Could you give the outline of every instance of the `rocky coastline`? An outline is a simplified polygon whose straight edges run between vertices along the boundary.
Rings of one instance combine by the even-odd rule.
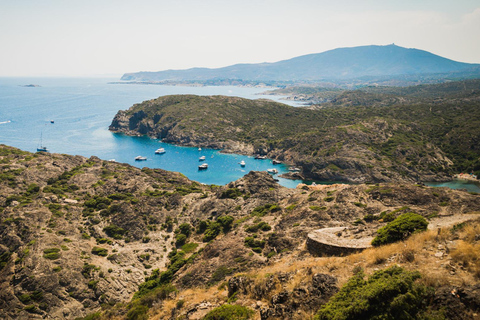
[[[435,172],[420,170],[414,167],[403,165],[399,162],[395,163],[390,159],[371,151],[367,146],[347,143],[340,148],[336,148],[333,154],[320,157],[311,156],[295,150],[296,145],[309,142],[299,139],[291,142],[284,148],[272,147],[267,145],[225,138],[220,139],[212,134],[203,134],[193,130],[187,130],[174,119],[160,124],[161,115],[150,116],[142,110],[135,112],[128,110],[119,110],[108,129],[113,132],[134,136],[146,135],[154,139],[158,139],[164,142],[184,146],[218,149],[225,153],[233,153],[251,156],[258,155],[263,155],[301,169],[301,172],[285,174],[284,178],[324,181],[341,181],[350,183],[405,182],[413,183],[424,182],[443,182],[452,180],[449,174],[442,172]],[[435,156],[423,159],[424,162],[430,162],[447,169],[452,163],[439,149],[434,149]],[[352,136],[344,138],[358,138],[358,133],[351,131]],[[336,137],[337,142],[344,137]]]

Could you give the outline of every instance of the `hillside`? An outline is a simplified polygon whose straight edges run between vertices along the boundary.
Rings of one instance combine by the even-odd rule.
[[[431,76],[435,74],[442,74],[443,79],[452,76],[459,78],[464,74],[470,78],[473,74],[480,75],[480,69],[478,64],[470,64],[458,62],[418,49],[408,49],[394,45],[380,46],[375,45],[347,48],[340,48],[320,53],[306,55],[273,63],[245,64],[238,64],[217,69],[195,68],[184,70],[170,70],[155,72],[140,72],[124,74],[121,79],[131,81],[172,81],[199,80],[204,81],[216,79],[240,79],[246,81],[306,81],[354,79],[368,77],[373,77],[377,78],[416,75],[417,80],[424,76]]]
[[[0,318],[5,319],[71,319],[91,314],[87,319],[147,319],[200,319],[220,305],[232,305],[253,310],[255,320],[279,318],[303,319],[316,313],[359,267],[369,274],[397,263],[409,270],[421,270],[422,284],[431,287],[429,307],[460,319],[468,319],[479,306],[478,262],[464,256],[462,244],[469,245],[477,238],[471,235],[479,228],[478,222],[468,226],[462,222],[476,217],[480,209],[479,195],[449,189],[395,184],[361,185],[335,185],[316,188],[287,189],[280,186],[266,173],[251,172],[241,179],[223,187],[201,185],[178,174],[157,169],[140,169],[124,164],[77,156],[41,153],[34,154],[0,145]],[[433,232],[419,235],[410,242],[374,249],[346,257],[318,258],[303,246],[308,234],[316,229],[328,227],[347,227],[338,238],[371,237],[384,223],[406,212],[416,212],[429,220]],[[453,231],[435,229],[457,224]],[[458,299],[449,293],[459,292]]]
[[[216,148],[243,154],[265,154],[270,157],[300,167],[304,177],[319,180],[359,182],[416,181],[434,181],[449,180],[449,175],[464,171],[474,171],[480,173],[479,118],[480,89],[478,80],[468,85],[477,89],[463,91],[464,86],[457,83],[450,84],[451,88],[461,88],[439,99],[423,98],[390,94],[359,91],[348,91],[338,92],[331,102],[318,108],[296,108],[270,101],[217,96],[205,97],[187,95],[167,96],[137,104],[126,111],[119,111],[111,123],[110,130],[134,135],[142,134],[180,145]],[[425,92],[438,91],[438,87],[425,87]]]

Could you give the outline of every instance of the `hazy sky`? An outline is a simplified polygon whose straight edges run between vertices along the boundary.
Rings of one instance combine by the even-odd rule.
[[[422,49],[461,62],[480,63],[480,0],[474,0],[339,0],[335,1],[311,0],[139,0],[0,0],[0,76],[53,76],[120,75],[126,72],[151,71],[197,67],[221,67],[237,63],[275,62],[301,55],[326,51],[336,48],[375,44],[384,45],[393,43],[405,47]]]

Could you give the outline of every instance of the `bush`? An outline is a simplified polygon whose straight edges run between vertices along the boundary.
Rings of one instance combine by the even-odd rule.
[[[242,320],[251,319],[254,313],[255,312],[243,306],[237,305],[233,305],[225,304],[212,310],[202,319],[205,320]]]
[[[180,233],[185,235],[186,237],[190,236],[192,228],[190,224],[188,223],[183,223],[178,226],[179,233]]]
[[[91,252],[92,254],[104,257],[108,255],[108,251],[107,249],[95,246],[95,247],[92,248]]]
[[[54,260],[60,258],[60,249],[56,248],[49,248],[44,250],[44,254],[43,257],[47,259]]]
[[[245,246],[252,248],[264,248],[265,244],[265,241],[263,240],[257,240],[253,237],[246,237],[244,241]]]
[[[206,220],[200,220],[196,228],[196,233],[199,234],[203,234],[206,230],[208,228],[209,222]]]
[[[226,198],[235,199],[243,194],[242,193],[238,188],[229,188],[221,193],[220,198]]]
[[[187,239],[187,236],[185,234],[181,233],[179,234],[177,234],[175,238],[176,240],[175,244],[176,244],[177,247],[183,246],[185,243]]]
[[[218,218],[217,221],[222,227],[224,233],[227,233],[231,228],[234,221],[234,219],[232,216],[228,215],[227,216],[223,216]]]
[[[148,318],[147,312],[148,312],[148,306],[139,305],[135,306],[127,312],[126,319],[131,320],[147,320]]]
[[[281,209],[281,207],[279,205],[275,204],[265,204],[265,205],[254,208],[254,209],[251,214],[254,216],[261,217],[265,216],[267,213],[272,212],[280,211]]]
[[[198,246],[198,244],[196,243],[187,243],[183,245],[181,249],[186,253],[190,253],[194,251],[195,251],[195,250]]]
[[[234,269],[229,268],[225,266],[219,266],[212,275],[211,279],[209,280],[209,284],[213,284],[222,280],[228,275],[231,275],[234,271]]]
[[[103,231],[109,236],[115,239],[122,239],[122,237],[126,232],[124,229],[115,225],[110,225],[103,228]]]
[[[245,230],[247,232],[253,233],[258,231],[259,230],[266,231],[270,231],[271,230],[271,226],[267,223],[263,221],[262,221],[255,225],[248,226]]]
[[[207,242],[212,240],[216,238],[220,233],[222,229],[222,225],[221,224],[217,222],[212,222],[214,223],[210,223],[204,234],[203,241],[203,242]]]
[[[376,271],[366,282],[364,279],[365,275],[362,270],[348,280],[338,293],[333,296],[319,311],[315,318],[317,320],[325,320],[334,319],[338,320],[357,319],[416,319],[423,318],[422,313],[428,309],[427,300],[433,294],[433,290],[429,290],[426,286],[414,282],[421,277],[420,273],[407,271],[396,265],[385,270]],[[437,319],[442,319],[441,315],[437,314]]]
[[[378,235],[373,239],[372,244],[374,246],[378,246],[399,241],[403,240],[410,236],[413,232],[424,231],[427,229],[428,223],[425,218],[417,214],[413,213],[405,213],[400,216],[377,231]]]

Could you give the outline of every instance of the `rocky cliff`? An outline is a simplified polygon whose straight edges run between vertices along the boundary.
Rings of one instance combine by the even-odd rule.
[[[385,105],[385,101],[378,102],[363,99],[357,104],[345,104],[345,99],[355,99],[356,94],[348,94],[342,98],[340,104],[316,109],[295,108],[269,101],[217,96],[204,97],[188,95],[167,96],[137,104],[125,111],[119,111],[111,123],[110,130],[132,135],[147,135],[168,142],[188,146],[197,146],[221,149],[225,152],[248,154],[263,154],[301,168],[303,177],[318,180],[356,182],[389,182],[446,181],[457,170],[480,170],[477,121],[472,115],[478,113],[479,91],[467,92],[464,98],[457,96],[439,101],[423,100],[395,105]]]

